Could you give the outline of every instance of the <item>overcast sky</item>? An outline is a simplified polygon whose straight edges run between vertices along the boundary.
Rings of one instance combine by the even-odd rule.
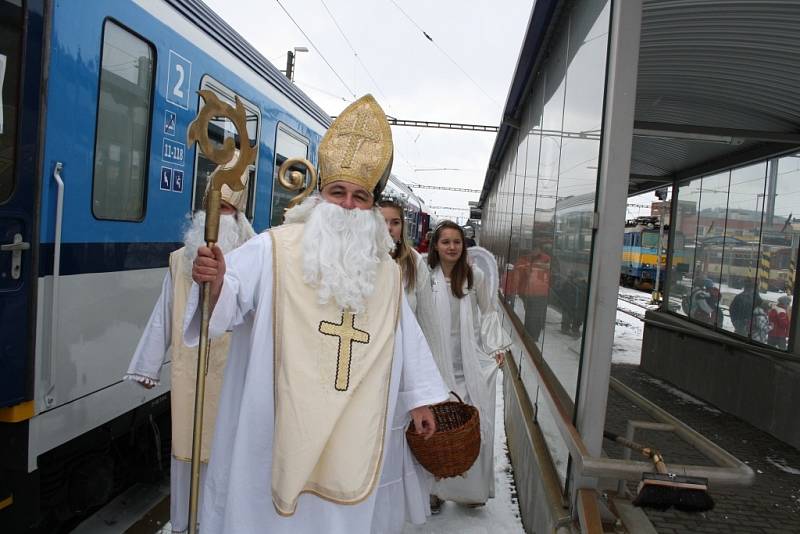
[[[327,112],[336,115],[357,96],[372,92],[389,116],[406,119],[498,125],[533,4],[532,0],[460,0],[279,0],[205,0],[207,4],[277,67],[284,70],[287,50],[305,46],[310,52],[297,54],[294,82]],[[405,127],[392,127],[395,144],[394,173],[407,183],[481,189],[495,134]],[[415,191],[431,206],[466,208],[468,200],[477,200],[479,195],[419,189]],[[441,217],[465,217],[466,211],[435,210]],[[294,18],[308,38],[293,23],[281,6]],[[325,64],[326,58],[337,74]],[[424,169],[458,169],[431,171]]]

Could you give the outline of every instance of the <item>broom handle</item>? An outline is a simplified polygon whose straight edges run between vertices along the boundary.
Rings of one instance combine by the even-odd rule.
[[[639,452],[652,460],[657,471],[662,474],[668,474],[668,469],[664,462],[661,454],[656,450],[625,438],[608,431],[604,431],[604,437],[626,447]]]

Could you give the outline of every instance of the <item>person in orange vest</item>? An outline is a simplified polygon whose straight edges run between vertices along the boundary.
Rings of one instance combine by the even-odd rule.
[[[519,257],[515,263],[511,278],[512,292],[522,299],[525,311],[524,324],[526,331],[533,341],[538,341],[544,326],[550,285],[550,271],[551,257],[545,252],[540,243],[535,243],[530,253]]]

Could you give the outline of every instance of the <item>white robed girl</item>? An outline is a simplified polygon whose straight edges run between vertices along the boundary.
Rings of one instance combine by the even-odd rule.
[[[433,351],[437,365],[448,388],[457,393],[465,402],[478,408],[480,416],[481,446],[479,456],[465,476],[440,480],[434,484],[431,501],[434,510],[447,500],[473,506],[481,506],[494,496],[494,424],[497,369],[503,364],[505,351],[511,343],[501,326],[496,306],[496,296],[485,273],[475,265],[468,262],[463,229],[452,221],[444,221],[435,228],[427,261],[431,269],[434,305],[438,314],[440,334],[444,341],[444,351]]]
[[[383,472],[376,499],[376,507],[385,501],[388,505],[379,507],[388,513],[374,515],[372,529],[373,534],[401,532],[406,521],[416,524],[423,524],[430,513],[429,494],[433,484],[433,477],[415,459],[408,446],[405,436],[405,431],[409,423],[409,417],[399,409],[394,420],[388,442],[389,452],[403,456],[402,469],[394,471],[387,469]],[[388,231],[395,245],[392,256],[401,267],[406,299],[418,322],[432,352],[443,351],[438,317],[433,302],[430,273],[425,261],[410,245],[407,240],[402,206],[391,200],[381,200],[379,206],[386,222]]]

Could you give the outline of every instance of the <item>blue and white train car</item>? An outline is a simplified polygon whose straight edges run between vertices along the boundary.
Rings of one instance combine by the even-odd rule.
[[[315,160],[318,144],[331,119],[199,0],[0,0],[0,85],[3,91],[0,118],[0,441],[0,523],[2,532],[55,531],[101,504],[139,476],[155,476],[169,468],[168,411],[169,369],[162,370],[162,385],[147,391],[121,379],[160,289],[170,251],[179,247],[187,213],[200,204],[211,164],[186,142],[186,129],[202,104],[196,91],[209,88],[231,103],[237,95],[247,107],[249,138],[259,149],[250,173],[248,214],[258,232],[279,221],[290,194],[275,189],[274,171],[287,157],[302,156]],[[215,141],[241,137],[223,118],[212,123],[208,132]]]

